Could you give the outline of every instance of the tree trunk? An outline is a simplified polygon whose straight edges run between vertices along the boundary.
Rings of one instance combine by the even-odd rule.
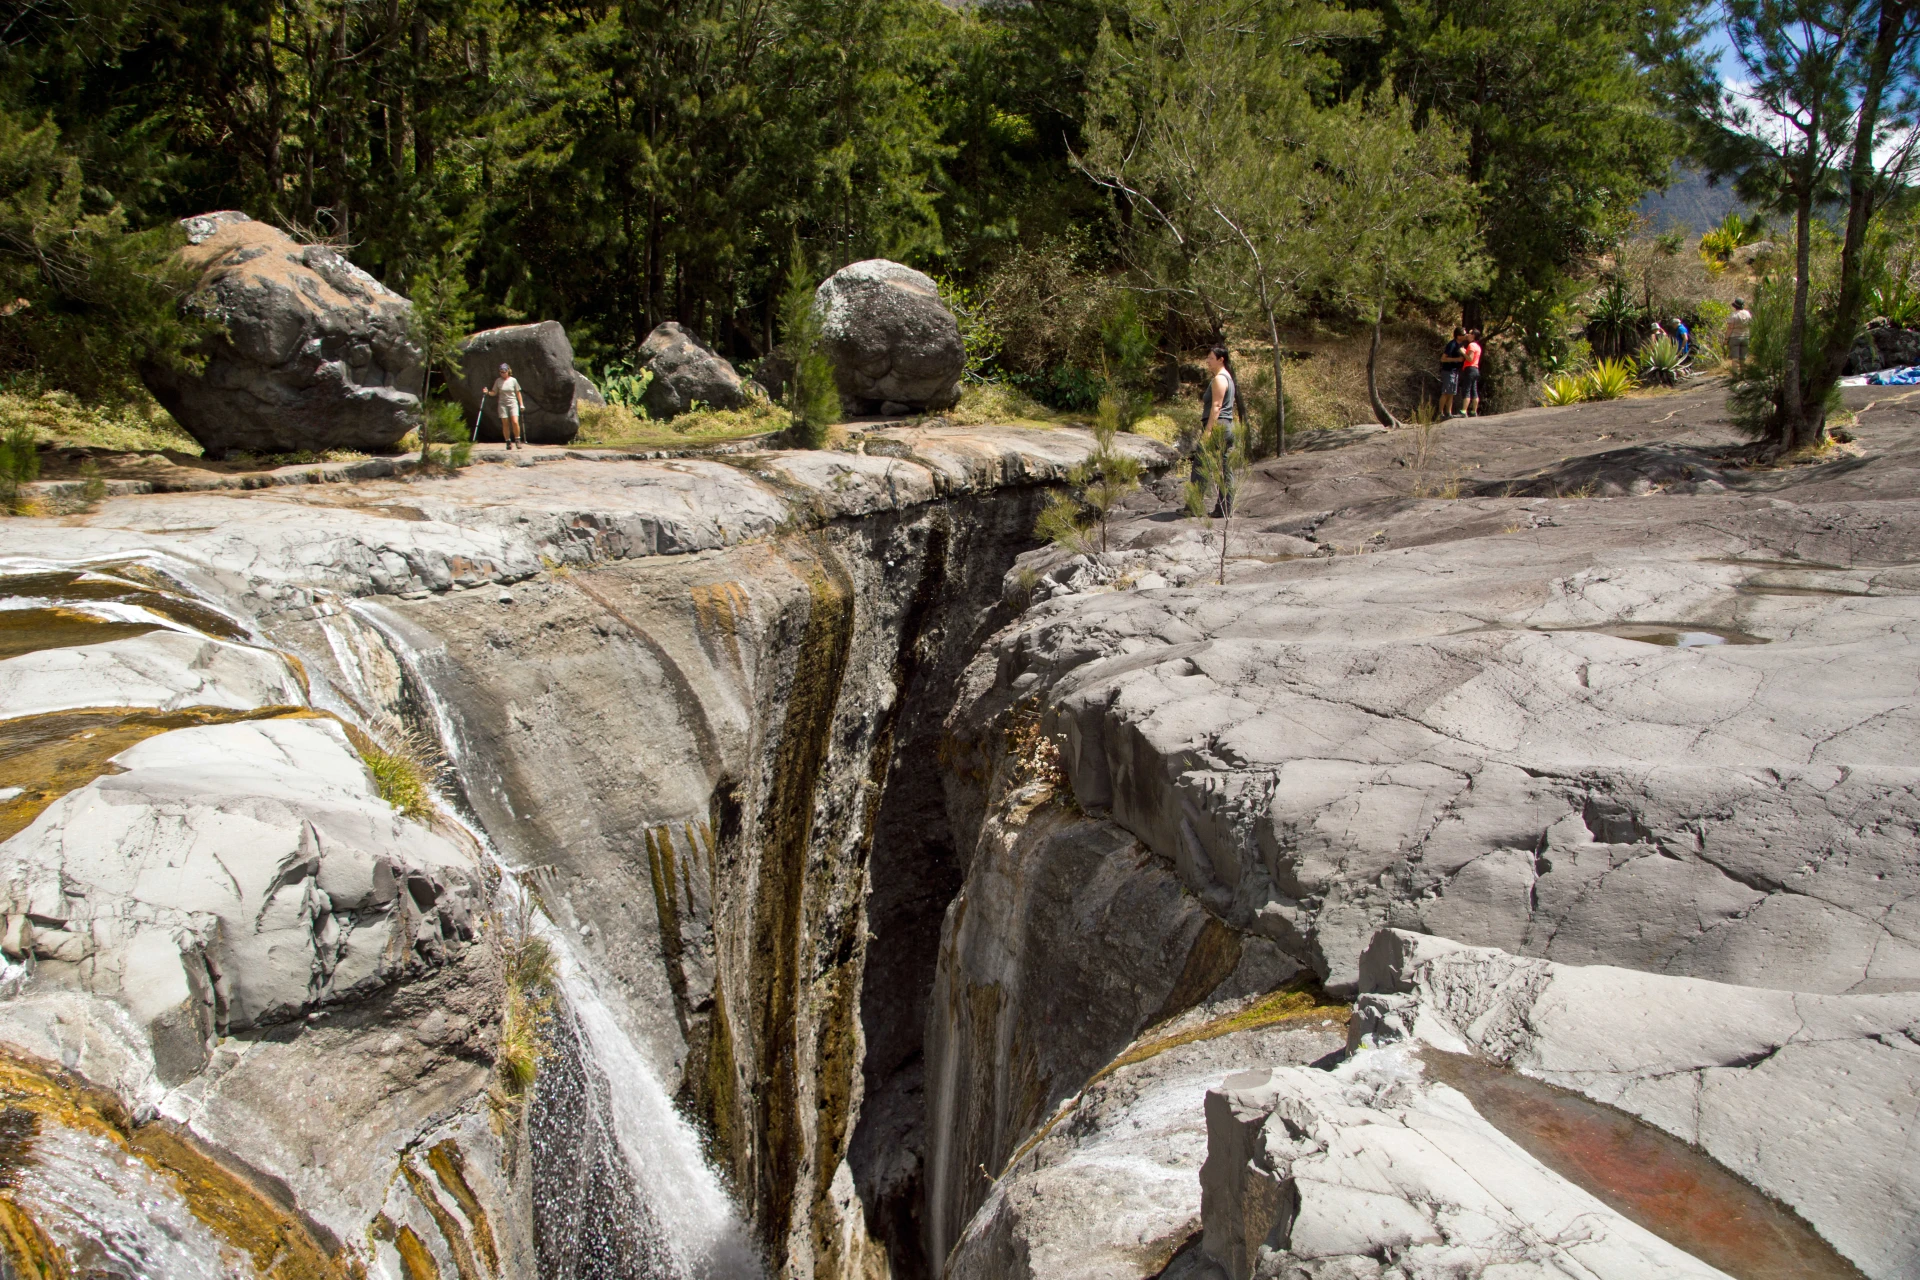
[[[1811,183],[1804,174],[1796,204],[1796,272],[1791,320],[1787,338],[1784,375],[1780,390],[1781,423],[1778,442],[1785,450],[1797,448],[1823,430],[1823,424],[1808,424],[1803,406],[1801,381],[1805,339],[1806,313],[1810,287],[1810,227],[1813,196]]]
[[[425,11],[416,9],[412,21],[411,44],[413,63],[413,93],[412,132],[414,151],[414,172],[417,179],[424,180],[431,175],[435,160],[435,144],[428,112],[428,62],[430,55],[430,31]]]
[[[1863,259],[1866,237],[1874,211],[1874,164],[1872,148],[1885,86],[1913,4],[1882,0],[1876,41],[1869,58],[1849,173],[1849,210],[1841,261],[1841,290],[1834,323],[1803,387],[1803,401],[1819,419],[1824,432],[1824,406],[1828,393],[1842,375],[1865,304],[1866,283]]]
[[[1382,326],[1384,318],[1384,306],[1377,311],[1373,327],[1367,365],[1367,385],[1370,402],[1378,422],[1389,429],[1404,426],[1385,405],[1378,392],[1376,373],[1378,352],[1380,347]]]
[[[1270,306],[1266,308],[1272,344],[1276,399],[1275,440],[1277,453],[1283,456],[1287,453],[1283,371],[1283,355],[1277,330],[1277,320]]]

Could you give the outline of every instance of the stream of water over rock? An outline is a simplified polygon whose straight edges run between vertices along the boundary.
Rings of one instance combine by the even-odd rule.
[[[597,980],[562,926],[536,914],[534,927],[553,949],[563,1007],[558,1011],[542,1091],[530,1120],[534,1153],[533,1208],[539,1236],[541,1280],[587,1280],[612,1273],[651,1280],[750,1280],[765,1273],[741,1216],[704,1152],[698,1133],[678,1111],[661,1080],[661,1067],[647,1058],[601,997]],[[445,655],[423,652],[410,643],[396,619],[375,605],[355,603],[350,610],[376,630],[407,676],[408,690],[430,723],[459,785],[470,785],[462,766],[468,757],[455,721],[434,686],[434,667]],[[461,818],[503,873],[503,894],[523,893],[519,869],[507,866],[477,823]],[[351,674],[359,669],[351,652],[336,645],[333,656]]]

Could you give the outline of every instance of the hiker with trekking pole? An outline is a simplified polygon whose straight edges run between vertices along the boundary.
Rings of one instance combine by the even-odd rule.
[[[499,374],[492,386],[483,391],[483,395],[496,398],[503,439],[508,450],[518,447],[524,449],[525,445],[521,424],[523,394],[520,383],[513,377],[510,365],[504,362],[499,365]],[[476,417],[476,429],[480,420]]]

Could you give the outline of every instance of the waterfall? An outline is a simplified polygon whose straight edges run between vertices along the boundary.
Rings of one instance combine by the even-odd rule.
[[[536,1215],[570,1234],[551,1254],[563,1275],[547,1275],[548,1250],[542,1249],[543,1280],[597,1280],[612,1262],[647,1280],[747,1280],[765,1275],[744,1221],[703,1151],[699,1135],[675,1107],[657,1069],[615,1017],[566,930],[541,916],[534,927],[553,949],[564,1007],[556,1034],[557,1072],[579,1077],[568,1083],[580,1093],[560,1130],[617,1147],[618,1160],[609,1162],[604,1151],[554,1151],[552,1187],[535,1186]],[[498,786],[494,780],[477,777],[456,716],[441,697],[431,673],[446,656],[411,643],[406,622],[376,604],[354,601],[347,611],[376,630],[401,666],[462,787]],[[518,882],[520,870],[507,866],[478,823],[460,819],[509,880]],[[641,1221],[609,1224],[581,1220],[595,1206],[636,1215]],[[611,1163],[625,1174],[628,1188],[608,1187],[598,1181]],[[344,647],[335,646],[336,662],[348,658]]]

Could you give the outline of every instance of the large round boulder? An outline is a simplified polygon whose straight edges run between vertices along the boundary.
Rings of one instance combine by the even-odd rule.
[[[216,321],[224,331],[206,342],[202,372],[148,365],[142,375],[161,404],[214,458],[235,451],[273,453],[334,449],[389,450],[417,423],[423,369],[420,351],[411,339],[411,304],[324,244],[301,244],[279,229],[227,210],[182,220],[189,240],[180,257],[200,278],[187,304]]]
[[[834,365],[837,381],[849,408],[861,412],[902,412],[945,408],[955,403],[966,356],[956,319],[941,302],[935,282],[925,274],[895,262],[876,259],[853,263],[832,275],[818,288],[813,311],[820,321],[822,341]]]
[[[640,350],[640,363],[654,375],[642,400],[650,416],[665,420],[691,410],[696,403],[709,408],[724,409],[739,408],[748,398],[739,374],[728,361],[677,322],[665,322],[651,331]]]
[[[573,352],[564,327],[554,320],[536,323],[501,327],[472,334],[458,348],[463,375],[455,391],[471,421],[477,416],[480,423],[475,439],[495,442],[502,439],[496,399],[482,394],[494,383],[500,363],[510,365],[524,395],[521,424],[527,442],[537,444],[566,444],[576,437],[579,383],[573,363]]]

